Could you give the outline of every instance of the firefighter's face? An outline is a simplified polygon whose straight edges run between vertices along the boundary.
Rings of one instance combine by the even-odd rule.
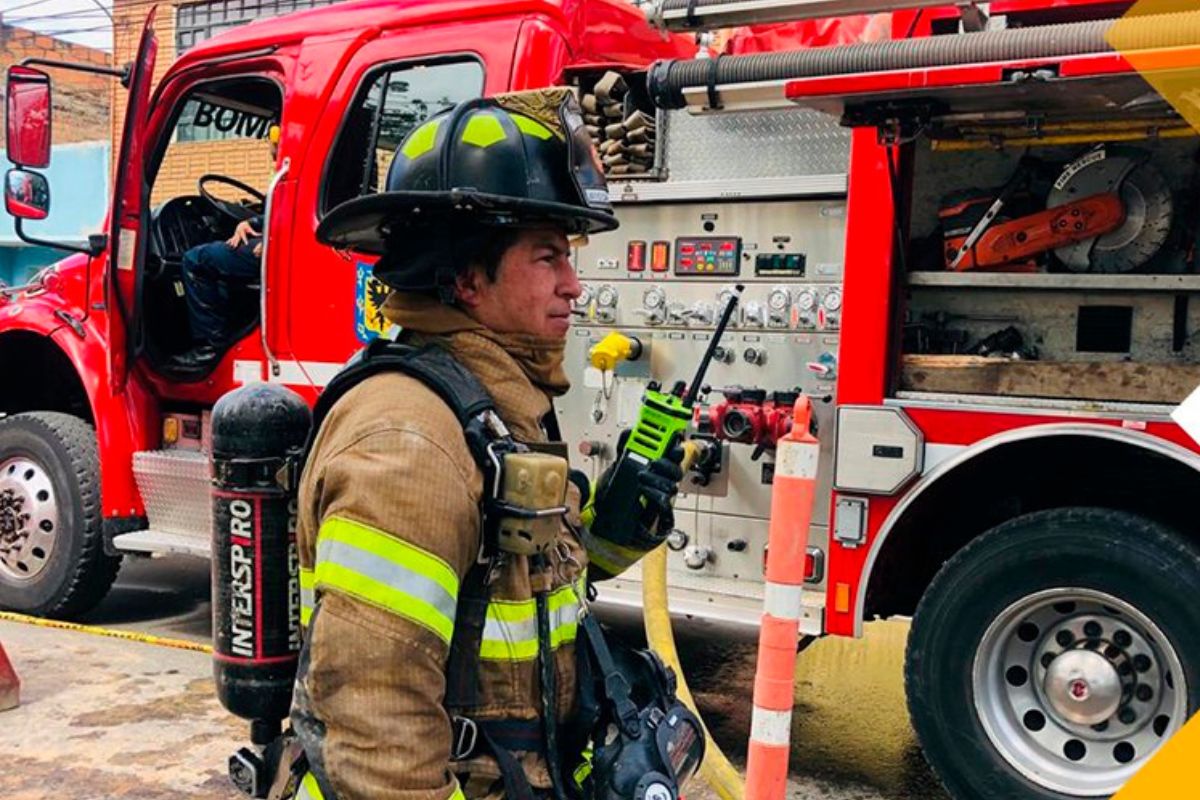
[[[581,287],[570,258],[570,245],[563,231],[552,226],[521,231],[515,243],[503,253],[494,281],[489,279],[482,267],[473,268],[457,279],[459,304],[476,320],[496,332],[525,334],[546,337],[565,337],[570,327],[573,302],[580,295]]]

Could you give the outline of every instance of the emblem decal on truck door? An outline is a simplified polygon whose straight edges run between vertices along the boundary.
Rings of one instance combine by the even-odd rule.
[[[388,288],[372,275],[372,264],[360,261],[356,263],[356,284],[355,321],[357,338],[365,344],[386,333],[391,326],[382,312],[382,308],[388,294]]]

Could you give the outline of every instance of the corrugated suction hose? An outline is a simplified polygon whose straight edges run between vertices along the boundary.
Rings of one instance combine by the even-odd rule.
[[[866,72],[905,70],[974,63],[1000,62],[1106,53],[1115,51],[1107,38],[1115,23],[1121,23],[1120,38],[1123,51],[1184,46],[1200,44],[1200,10],[1175,13],[1094,21],[835,46],[744,56],[728,56],[717,59],[673,60],[655,62],[648,75],[648,88],[655,104],[671,110],[686,106],[682,90],[743,83],[785,80]]]

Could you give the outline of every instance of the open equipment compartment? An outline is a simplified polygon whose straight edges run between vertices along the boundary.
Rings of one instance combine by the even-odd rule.
[[[1200,381],[1200,352],[1194,335],[1200,316],[1191,296],[1200,292],[1195,260],[1200,178],[1200,139],[1189,128],[1184,136],[1156,136],[1115,143],[1102,138],[1113,120],[1101,118],[1077,127],[1096,130],[1096,140],[1056,144],[959,150],[963,139],[935,140],[922,136],[915,144],[901,363],[898,375],[898,392],[992,395],[1126,403],[1179,403]],[[1108,231],[994,266],[964,267],[977,252],[981,261],[1004,258],[1004,247],[1013,248],[1058,224]],[[1005,185],[1010,187],[1008,200],[957,269],[949,265]],[[1120,203],[1123,219],[1077,220],[1088,212],[1081,199],[1111,193]],[[1064,209],[1058,217],[1045,216],[1051,204]],[[1018,169],[1028,176],[1012,187]],[[1106,168],[1104,161],[1125,163]],[[1165,130],[1180,131],[1177,122]]]

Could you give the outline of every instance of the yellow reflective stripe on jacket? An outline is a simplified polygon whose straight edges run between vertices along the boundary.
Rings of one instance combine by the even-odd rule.
[[[300,588],[300,621],[303,626],[308,627],[315,605],[315,576],[312,570],[301,567],[299,572]]]
[[[590,531],[585,528],[582,532],[582,541],[588,553],[589,561],[602,569],[610,575],[615,576],[622,573],[647,554],[643,551],[621,546],[602,538],[591,535]]]
[[[480,650],[480,659],[489,660],[520,661],[536,658],[538,653],[537,609],[535,598],[524,600],[493,600],[489,603]],[[581,579],[576,586],[563,586],[550,593],[547,604],[549,612],[552,649],[574,641],[577,635],[578,621],[581,607],[579,598],[587,588]]]
[[[324,797],[316,780],[312,773],[307,772],[301,782],[300,786],[293,800],[324,800]]]
[[[334,516],[323,523],[318,534],[315,573],[315,589],[338,591],[408,619],[429,629],[449,643],[453,632],[459,584],[458,576],[447,563],[435,555],[364,524]]]
[[[292,800],[325,800],[318,784],[313,774],[310,772],[305,774],[297,791]],[[460,786],[456,785],[455,789],[452,794],[448,797],[448,800],[465,800],[465,796]]]

